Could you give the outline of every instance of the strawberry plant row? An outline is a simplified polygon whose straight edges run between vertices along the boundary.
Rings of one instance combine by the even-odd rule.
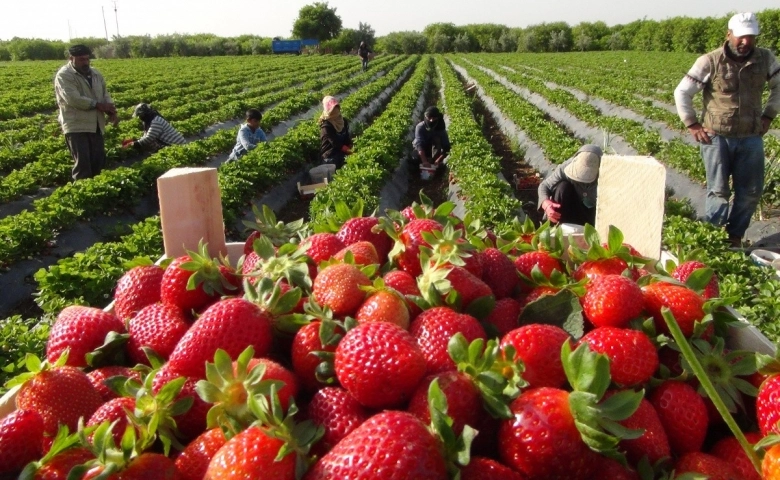
[[[375,211],[379,204],[379,194],[390,173],[398,167],[399,161],[408,145],[409,124],[410,116],[419,100],[431,71],[432,58],[425,56],[417,65],[411,77],[392,99],[381,116],[355,140],[355,153],[347,157],[346,164],[336,172],[332,181],[325,188],[318,190],[310,205],[310,223],[315,230],[327,228],[327,217],[334,208],[337,201],[352,206],[362,201],[367,211]],[[354,104],[343,106],[345,114],[358,110]]]
[[[39,286],[37,302],[46,311],[51,312],[73,303],[103,306],[114,283],[123,271],[123,264],[137,256],[159,257],[162,251],[162,242],[158,217],[134,226],[134,233],[126,236],[120,242],[103,242],[95,244],[82,253],[58,261],[56,265],[38,271],[34,277]],[[289,170],[319,148],[317,121],[301,122],[284,135],[247,153],[236,162],[224,164],[219,167],[219,174],[224,218],[227,223],[236,218],[258,191],[282,180]],[[354,97],[356,105],[365,105],[368,99],[376,97],[419,60],[417,57],[407,57],[385,75],[380,77],[351,94],[343,102],[346,114],[358,110],[350,110],[350,102]],[[374,76],[375,72],[369,72],[344,81],[339,90],[335,85],[331,93],[346,91],[366,78]],[[145,228],[149,224],[156,224],[157,228]]]
[[[497,177],[501,171],[501,160],[493,152],[491,146],[482,135],[480,127],[474,119],[471,99],[464,93],[462,85],[452,68],[441,56],[436,56],[436,64],[442,78],[444,103],[445,110],[449,118],[448,132],[452,145],[448,161],[448,168],[458,188],[465,210],[474,218],[480,219],[483,224],[490,228],[506,227],[513,221],[521,210],[520,202],[513,196],[511,188],[507,182]]]

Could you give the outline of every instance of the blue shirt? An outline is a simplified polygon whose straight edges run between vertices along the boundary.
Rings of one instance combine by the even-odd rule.
[[[260,142],[267,142],[266,136],[261,127],[253,132],[251,128],[248,124],[243,124],[238,132],[236,144],[227,160],[235,160],[256,147]]]

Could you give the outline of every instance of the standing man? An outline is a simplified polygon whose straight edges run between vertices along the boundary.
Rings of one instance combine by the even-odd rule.
[[[706,172],[707,192],[705,220],[716,225],[725,225],[732,246],[739,247],[763,192],[764,176],[764,159],[763,138],[780,109],[780,65],[770,50],[756,47],[756,37],[759,33],[759,26],[754,13],[738,13],[729,20],[727,38],[723,46],[698,58],[674,92],[678,115],[700,146]],[[697,118],[692,99],[698,91],[703,91],[703,110],[701,119]],[[770,93],[766,105],[762,107],[762,94],[765,82],[769,84]],[[729,212],[729,201],[732,193],[729,184],[730,178],[734,189],[733,204]]]
[[[100,173],[105,164],[105,151],[103,134],[107,117],[115,127],[118,123],[116,108],[106,89],[105,81],[100,73],[90,67],[90,49],[84,45],[75,45],[69,48],[69,62],[58,70],[54,82],[55,95],[59,110],[58,119],[64,132],[67,145],[75,162],[72,171],[73,180],[90,178]]]
[[[368,63],[370,51],[365,41],[361,41],[361,42],[358,48],[358,55],[362,60],[362,71],[366,71],[368,67]]]

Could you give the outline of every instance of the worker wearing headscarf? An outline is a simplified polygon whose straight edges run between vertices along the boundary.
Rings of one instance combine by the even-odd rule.
[[[320,150],[323,163],[330,163],[335,165],[337,169],[342,167],[345,162],[345,156],[351,154],[353,143],[349,131],[348,122],[342,117],[340,106],[338,99],[332,96],[325,96],[322,101],[323,111],[319,120],[320,128],[321,150]]]

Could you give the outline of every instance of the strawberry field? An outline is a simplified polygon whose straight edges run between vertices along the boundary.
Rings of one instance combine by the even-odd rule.
[[[778,280],[773,270],[754,266],[745,253],[728,250],[725,232],[693,220],[701,196],[703,171],[697,147],[689,142],[673,109],[672,91],[695,55],[622,52],[554,55],[486,54],[378,57],[364,73],[352,57],[322,56],[97,61],[123,120],[105,136],[110,167],[93,179],[68,183],[71,160],[59,131],[50,83],[58,63],[15,64],[0,71],[6,89],[0,95],[0,284],[24,284],[33,295],[6,308],[10,316],[0,322],[2,380],[30,371],[3,388],[17,390],[16,413],[0,421],[0,448],[25,429],[41,434],[5,473],[18,472],[28,461],[39,460],[26,473],[74,456],[90,475],[114,472],[176,472],[185,478],[242,478],[273,469],[276,478],[334,478],[347,478],[345,459],[357,455],[364,471],[389,467],[360,447],[364,444],[393,451],[398,440],[419,442],[414,458],[398,453],[396,478],[446,478],[458,471],[467,479],[489,470],[511,478],[602,478],[595,473],[608,468],[611,478],[659,478],[673,470],[705,473],[740,466],[731,478],[753,478],[765,449],[747,455],[741,448],[779,429],[770,385],[758,390],[758,365],[771,368],[770,358],[723,350],[729,329],[740,323],[724,308],[728,303],[772,341],[780,338]],[[667,204],[663,246],[687,266],[655,265],[631,253],[617,232],[601,240],[588,230],[589,248],[569,248],[555,231],[525,219],[538,177],[571,156],[583,143],[600,143],[619,155],[651,155],[676,172],[675,192]],[[162,239],[154,202],[156,178],[175,166],[217,166],[228,239],[243,242],[248,235],[241,220],[255,219],[260,239],[246,244],[240,265],[220,266],[195,254],[162,267],[146,266],[162,254]],[[293,198],[280,207],[277,193],[318,162],[318,101],[335,94],[356,135],[354,152],[328,185],[306,201]],[[426,186],[406,167],[413,129],[426,105],[436,103],[445,114],[452,147],[445,174]],[[140,135],[131,108],[140,101],[151,103],[190,141],[141,157],[119,148],[122,139]],[[529,432],[509,420],[525,409],[536,416],[553,403],[568,427],[556,430],[569,448],[546,460],[542,440],[517,441]],[[270,141],[233,163],[222,163],[235,142],[237,120],[248,107],[260,108]],[[761,213],[768,218],[778,205],[780,141],[773,130],[765,139],[769,173]],[[79,398],[46,399],[44,376],[67,377]],[[696,411],[683,420],[666,403],[668,398]],[[499,154],[486,130],[514,148]],[[91,225],[102,226],[88,245],[78,241]],[[186,287],[196,265],[203,271],[189,283],[206,280],[194,291]],[[263,465],[235,461],[238,457],[267,458]],[[136,275],[153,286],[137,293]],[[285,210],[308,213],[295,224]],[[400,429],[382,441],[373,432]],[[409,185],[428,189],[421,198]],[[61,412],[63,402],[82,406]],[[764,463],[778,453],[767,447]],[[115,299],[112,313],[100,311]],[[690,432],[674,430],[683,421]]]

